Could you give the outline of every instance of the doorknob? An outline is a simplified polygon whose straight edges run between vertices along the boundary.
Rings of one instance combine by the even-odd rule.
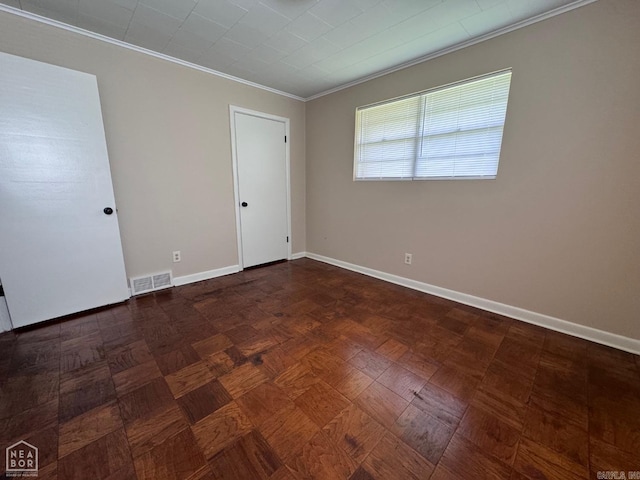
[[[242,202],[241,205],[243,207],[247,207],[248,205],[248,203],[246,202]]]
[[[103,212],[107,215],[111,215],[113,213],[113,209],[109,207],[107,207],[103,209]]]

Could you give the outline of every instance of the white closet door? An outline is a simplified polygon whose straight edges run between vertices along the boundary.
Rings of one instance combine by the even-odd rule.
[[[235,137],[238,168],[238,194],[241,205],[240,211],[242,258],[244,268],[284,259],[288,257],[287,188],[285,126],[283,122],[241,113],[235,111]]]
[[[125,300],[129,296],[98,92],[96,76],[6,54],[0,52],[0,274],[13,326],[18,327]]]

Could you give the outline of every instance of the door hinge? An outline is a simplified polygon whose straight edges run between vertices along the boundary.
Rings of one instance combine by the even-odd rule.
[[[285,143],[287,143],[287,136],[285,136],[284,139]]]
[[[286,239],[287,243],[289,243],[289,236],[287,236]]]

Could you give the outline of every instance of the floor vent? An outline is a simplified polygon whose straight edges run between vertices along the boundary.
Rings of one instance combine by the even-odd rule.
[[[168,271],[152,275],[142,277],[130,278],[130,282],[132,295],[137,295],[159,290],[173,286],[171,271]]]

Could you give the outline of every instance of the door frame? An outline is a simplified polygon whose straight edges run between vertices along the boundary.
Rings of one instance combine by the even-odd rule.
[[[287,140],[285,144],[286,202],[287,235],[289,239],[287,246],[287,260],[291,260],[292,252],[291,217],[291,192],[290,169],[290,119],[285,117],[278,116],[233,105],[229,105],[230,113],[231,148],[232,156],[233,181],[236,224],[236,230],[238,254],[238,261],[239,271],[244,269],[240,207],[238,166],[235,117],[236,114],[242,114],[279,122],[283,123],[285,127],[285,133]]]

